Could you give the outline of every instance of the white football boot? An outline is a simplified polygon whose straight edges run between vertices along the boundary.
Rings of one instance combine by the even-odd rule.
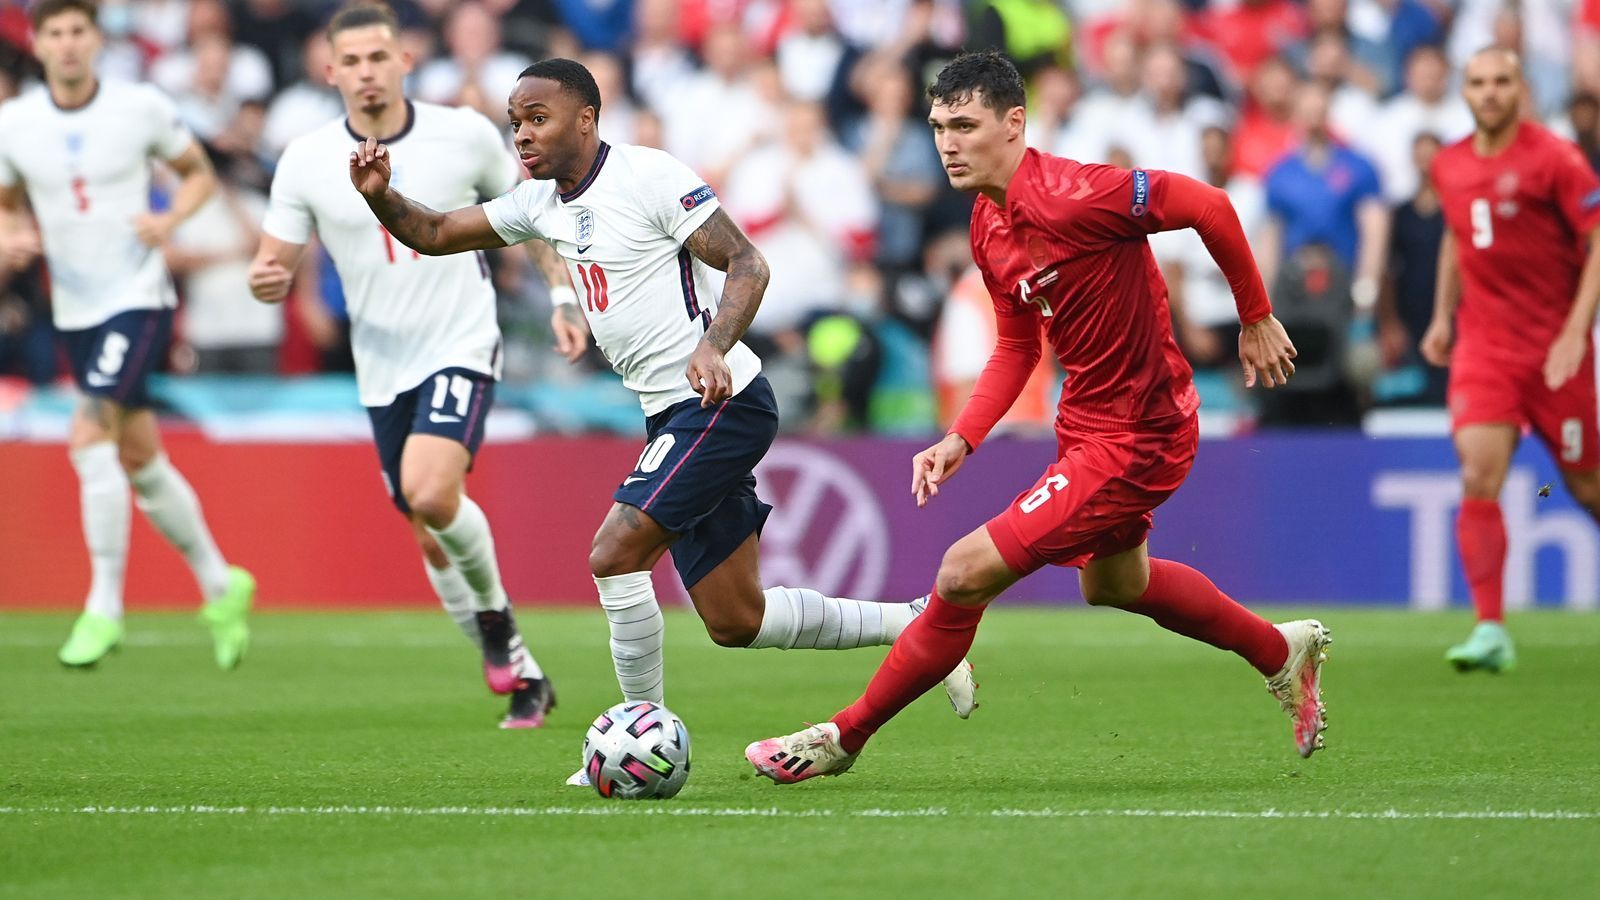
[[[1331,642],[1331,632],[1317,620],[1307,619],[1274,625],[1287,641],[1289,652],[1284,668],[1267,680],[1267,688],[1291,719],[1296,746],[1301,756],[1308,758],[1324,745],[1323,733],[1326,728],[1326,711],[1320,694],[1320,668],[1326,657],[1325,649]]]
[[[820,723],[793,734],[752,743],[746,748],[745,756],[758,772],[779,784],[793,784],[813,777],[841,774],[851,768],[859,754],[847,753],[841,746],[839,729],[834,723]]]

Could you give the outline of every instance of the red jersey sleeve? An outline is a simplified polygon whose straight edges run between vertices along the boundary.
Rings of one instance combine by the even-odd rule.
[[[1183,175],[1159,172],[1150,174],[1163,176],[1158,211],[1162,232],[1191,227],[1198,232],[1210,254],[1229,282],[1241,323],[1247,325],[1263,320],[1272,313],[1270,300],[1236,211],[1225,191]]]
[[[969,398],[948,432],[959,435],[974,452],[993,428],[1017,400],[1041,358],[1040,330],[1036,314],[1029,310],[1018,309],[1004,299],[1005,295],[984,274],[984,281],[995,307],[997,331],[996,345]]]
[[[1554,199],[1570,225],[1579,236],[1585,237],[1600,224],[1600,180],[1576,146],[1563,139],[1551,154],[1551,161]]]

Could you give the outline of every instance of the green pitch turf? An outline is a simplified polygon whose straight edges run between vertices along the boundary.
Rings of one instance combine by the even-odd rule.
[[[675,801],[615,803],[561,783],[576,767],[586,724],[617,698],[599,614],[529,610],[522,616],[532,643],[559,687],[560,706],[542,732],[497,731],[502,704],[483,689],[471,651],[442,613],[259,615],[250,657],[234,674],[214,670],[204,630],[187,616],[133,614],[125,648],[93,671],[64,671],[53,659],[67,616],[0,615],[0,897],[710,897],[735,896],[1594,897],[1600,865],[1600,617],[1539,613],[1512,619],[1523,660],[1513,676],[1457,675],[1441,656],[1470,626],[1465,616],[1325,610],[1336,639],[1325,676],[1331,724],[1327,750],[1306,762],[1294,755],[1288,723],[1244,663],[1164,633],[1143,619],[1106,611],[997,610],[987,618],[974,651],[983,705],[969,722],[955,720],[941,696],[925,697],[881,733],[850,775],[782,788],[752,777],[740,753],[745,743],[824,718],[857,694],[882,652],[739,651],[715,648],[688,614],[669,620],[667,697],[694,737],[694,775]]]

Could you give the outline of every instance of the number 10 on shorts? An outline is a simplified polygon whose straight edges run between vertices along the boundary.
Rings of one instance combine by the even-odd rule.
[[[1032,513],[1048,501],[1053,493],[1058,493],[1066,488],[1069,482],[1066,476],[1059,474],[1053,474],[1042,485],[1027,497],[1023,499],[1019,505],[1021,510],[1025,514]]]

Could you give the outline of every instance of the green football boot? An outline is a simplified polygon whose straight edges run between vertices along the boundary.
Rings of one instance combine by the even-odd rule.
[[[1449,649],[1445,658],[1460,672],[1482,669],[1495,673],[1508,672],[1515,668],[1517,659],[1513,643],[1502,623],[1492,622],[1480,622],[1465,642]]]
[[[94,612],[84,612],[76,621],[67,640],[58,653],[58,659],[64,665],[76,667],[91,667],[108,653],[118,647],[123,637],[122,622]]]
[[[221,596],[205,604],[198,616],[210,629],[213,637],[216,664],[222,669],[231,670],[238,666],[248,647],[249,639],[248,616],[256,590],[256,581],[249,572],[237,566],[230,566],[227,589]]]

